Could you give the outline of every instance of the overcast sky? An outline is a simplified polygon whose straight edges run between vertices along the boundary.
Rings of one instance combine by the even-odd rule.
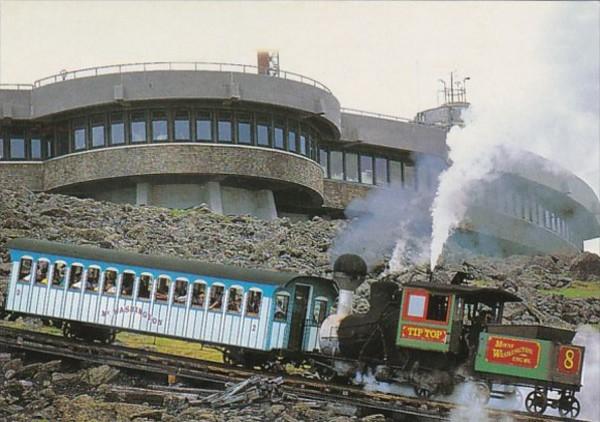
[[[255,64],[257,49],[275,49],[280,51],[281,68],[313,77],[329,87],[344,106],[413,118],[417,111],[437,105],[438,78],[448,79],[449,71],[456,71],[459,78],[469,76],[468,93],[470,101],[496,113],[500,122],[518,109],[521,115],[532,115],[529,126],[517,143],[539,154],[558,161],[584,179],[598,192],[600,188],[600,130],[598,119],[600,108],[600,2],[547,3],[497,2],[278,2],[75,1],[59,2],[0,0],[0,82],[30,82],[60,71],[109,64],[148,61],[217,61]],[[533,141],[527,136],[543,126],[547,129]]]

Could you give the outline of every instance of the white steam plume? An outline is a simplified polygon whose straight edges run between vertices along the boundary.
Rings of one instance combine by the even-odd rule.
[[[497,45],[489,45],[489,59],[498,65],[469,70],[471,78],[470,99],[474,105],[466,120],[466,128],[453,128],[448,135],[449,157],[453,165],[442,174],[432,210],[433,224],[431,266],[435,267],[447,239],[461,222],[469,206],[470,195],[478,185],[494,178],[504,167],[510,168],[510,160],[515,158],[513,152],[506,156],[506,152],[522,148],[559,163],[587,181],[597,191],[600,174],[599,161],[600,151],[598,114],[600,110],[600,40],[599,3],[568,3],[539,8],[544,19],[532,23],[536,36],[525,39],[521,37],[499,37]]]
[[[582,382],[583,386],[581,390],[576,396],[579,400],[581,405],[581,413],[578,418],[596,421],[600,421],[600,332],[591,326],[582,326],[577,329],[577,333],[572,343],[586,347],[585,348]]]

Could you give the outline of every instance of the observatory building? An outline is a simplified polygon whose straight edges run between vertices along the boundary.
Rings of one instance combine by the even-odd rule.
[[[136,63],[66,71],[26,84],[0,85],[0,182],[38,191],[61,193],[115,202],[187,209],[204,203],[214,211],[226,214],[251,214],[267,220],[279,217],[304,218],[316,215],[342,217],[346,205],[374,189],[399,187],[429,196],[435,191],[438,173],[447,166],[446,133],[453,124],[461,124],[459,111],[468,106],[463,82],[451,82],[441,106],[420,112],[412,119],[342,108],[334,93],[322,83],[308,77],[279,69],[277,54],[259,53],[257,66],[225,63],[183,62]],[[600,236],[600,203],[590,187],[577,177],[538,156],[531,157],[536,166],[516,167],[480,196],[458,234],[459,240],[478,243],[492,238],[504,253],[571,252],[583,249],[583,240]]]

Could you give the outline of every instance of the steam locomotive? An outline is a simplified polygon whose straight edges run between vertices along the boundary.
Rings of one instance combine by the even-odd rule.
[[[334,262],[334,280],[293,273],[253,270],[168,257],[157,257],[122,251],[28,239],[13,239],[8,244],[13,264],[3,310],[16,314],[35,315],[61,324],[66,337],[111,342],[117,330],[147,333],[209,344],[222,348],[226,363],[281,369],[285,364],[309,365],[323,378],[353,379],[357,373],[373,373],[378,381],[412,385],[417,395],[426,398],[436,394],[449,394],[457,384],[467,380],[476,383],[476,399],[486,401],[492,395],[507,395],[512,390],[494,391],[494,385],[525,386],[533,389],[525,399],[526,409],[541,415],[549,407],[556,408],[562,416],[577,417],[581,405],[574,395],[581,387],[584,348],[572,344],[575,332],[550,327],[502,324],[504,304],[522,300],[505,290],[463,285],[459,276],[450,284],[412,282],[401,286],[388,282],[371,283],[370,310],[365,314],[352,314],[353,291],[364,281],[367,271],[366,263],[357,255],[343,255]],[[337,311],[331,314],[336,299]]]

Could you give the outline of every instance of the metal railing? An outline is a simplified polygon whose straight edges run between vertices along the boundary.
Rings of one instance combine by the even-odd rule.
[[[413,119],[403,117],[384,114],[349,108],[341,108],[341,112],[344,113],[359,115],[368,117],[372,117],[391,120],[404,122],[411,123],[416,123]]]
[[[0,90],[32,90],[34,86],[31,84],[17,83],[13,83],[9,84],[7,83],[4,83],[0,84]]]
[[[132,63],[101,66],[81,69],[70,71],[65,70],[58,73],[35,81],[33,85],[36,88],[46,85],[67,80],[111,74],[118,74],[126,72],[142,72],[168,70],[205,71],[234,72],[255,74],[259,74],[257,66],[253,65],[230,63],[208,62],[144,62],[142,63]],[[313,86],[331,93],[330,89],[320,82],[312,78],[291,71],[278,70],[275,74],[271,76],[303,83]]]

